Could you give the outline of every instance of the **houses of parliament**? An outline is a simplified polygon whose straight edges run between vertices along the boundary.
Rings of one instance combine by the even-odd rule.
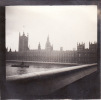
[[[97,43],[90,43],[89,41],[89,48],[85,48],[85,43],[77,43],[77,50],[66,50],[65,52],[61,46],[60,50],[53,50],[53,47],[50,42],[49,37],[48,35],[47,40],[45,45],[45,49],[41,49],[41,45],[39,42],[38,47],[38,49],[36,50],[30,50],[28,46],[28,35],[26,36],[23,31],[23,35],[20,35],[19,33],[19,50],[17,51],[12,51],[10,48],[9,52],[6,48],[6,60],[14,60],[29,61],[34,61],[49,62],[53,62],[68,63],[73,63],[84,64],[93,63],[97,63]]]

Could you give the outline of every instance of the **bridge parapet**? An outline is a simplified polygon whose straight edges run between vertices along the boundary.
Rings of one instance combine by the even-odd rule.
[[[23,93],[27,95],[29,94],[36,95],[46,95],[51,93],[59,89],[76,81],[88,75],[89,75],[94,72],[97,71],[97,65],[95,62],[94,64],[90,64],[82,65],[71,67],[56,69],[48,71],[36,73],[37,74],[31,73],[23,75],[17,75],[11,76],[7,76],[7,85],[8,87],[6,88],[10,88],[9,90],[13,89],[15,90],[17,94],[23,94]],[[26,90],[26,94],[25,92]]]

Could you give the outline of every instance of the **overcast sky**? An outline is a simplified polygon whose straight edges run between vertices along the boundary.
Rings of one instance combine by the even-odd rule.
[[[22,35],[24,30],[26,36],[28,32],[29,35],[29,43],[30,49],[37,49],[38,47],[38,43],[40,42],[42,50],[43,48],[44,50],[47,37],[49,34],[51,44],[53,44],[53,49],[58,50],[61,48],[59,47],[63,47],[64,50],[71,50],[77,46],[77,42],[81,42],[79,43],[85,42],[87,48],[90,40],[90,42],[98,41],[97,40],[97,6],[89,5],[91,6],[7,6],[6,9],[6,47],[10,48],[13,50],[18,50],[18,45],[19,35],[19,31]]]

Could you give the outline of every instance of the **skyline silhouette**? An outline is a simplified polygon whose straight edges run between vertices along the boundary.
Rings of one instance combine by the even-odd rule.
[[[77,42],[82,43],[82,42],[85,43],[85,47],[88,48],[89,46],[89,42],[97,42],[97,6],[93,5],[95,6],[7,6],[6,9],[6,47],[11,48],[12,48],[13,51],[16,50],[18,51],[19,31],[21,35],[22,34],[25,33],[26,35],[29,34],[29,43],[30,49],[37,49],[38,47],[39,41],[43,50],[44,49],[47,38],[48,34],[49,35],[51,44],[53,44],[54,51],[55,50],[60,50],[60,47],[63,47],[64,50],[72,50],[77,47]]]

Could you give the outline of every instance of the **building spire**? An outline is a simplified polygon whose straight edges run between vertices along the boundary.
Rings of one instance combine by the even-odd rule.
[[[23,37],[25,35],[23,30]]]
[[[38,50],[41,50],[41,46],[39,41],[38,48]]]
[[[49,39],[49,35],[48,35],[45,48],[46,48],[46,50],[50,51],[52,47],[50,42]]]
[[[9,51],[10,52],[12,52],[11,47]]]

